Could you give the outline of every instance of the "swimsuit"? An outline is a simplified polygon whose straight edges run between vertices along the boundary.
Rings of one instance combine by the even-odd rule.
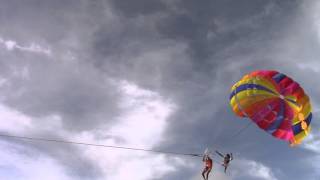
[[[212,160],[210,159],[206,160],[205,163],[206,167],[211,169],[213,165],[212,162]]]

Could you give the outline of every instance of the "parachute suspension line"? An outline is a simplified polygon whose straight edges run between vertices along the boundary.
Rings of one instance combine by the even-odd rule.
[[[252,121],[249,121],[246,125],[237,132],[236,133],[229,137],[229,139],[233,139],[234,137],[238,136],[248,128],[250,127],[251,124],[252,126]]]
[[[252,121],[249,121],[246,125],[234,134],[226,139],[226,142],[230,142],[230,139],[231,141],[234,137],[238,136],[248,128],[249,128],[252,123]],[[238,98],[237,94],[237,90],[238,86],[236,84],[235,89],[235,100],[237,105],[239,109],[242,113],[244,115],[247,117],[249,117],[248,113],[246,113]],[[256,84],[254,83],[256,82],[252,81],[253,84]]]
[[[249,122],[244,126],[236,132],[230,136],[226,138],[223,139],[225,140],[221,141],[225,143],[218,143],[218,145],[225,145],[231,142],[234,138],[238,136],[251,126],[253,124],[251,121]]]
[[[249,121],[245,126],[235,133],[229,137],[225,138],[223,145],[225,145],[229,143],[236,137],[238,136],[253,124],[252,121]],[[238,99],[237,92],[238,85],[235,85],[235,96],[234,94],[236,105],[237,103],[237,106],[240,111],[245,117],[249,117],[248,113],[246,113],[242,105],[241,104],[240,100]],[[250,83],[255,84],[257,83],[253,81]],[[216,145],[216,139],[213,144]],[[211,154],[214,156],[217,154]],[[221,144],[219,143],[218,143],[219,145]]]
[[[239,109],[243,114],[244,115],[248,118],[249,118],[249,117],[248,113],[246,113],[238,98],[237,94],[238,82],[235,87],[235,100]],[[252,125],[254,123],[251,121],[249,121],[246,125],[233,135],[229,137],[230,140],[237,136],[238,136],[244,131]],[[255,77],[256,78],[252,79],[251,84],[256,84],[256,80],[261,80]],[[252,98],[252,95],[248,96],[251,98]],[[256,90],[256,88],[252,88],[255,90]],[[257,114],[255,115],[259,115],[261,114]]]
[[[128,150],[137,151],[141,151],[153,153],[167,154],[172,155],[188,156],[195,157],[201,157],[204,156],[200,154],[188,153],[184,153],[165,151],[155,150],[149,149],[137,148],[122,146],[107,145],[101,144],[97,144],[81,142],[70,141],[62,140],[51,139],[41,138],[30,137],[22,136],[16,136],[12,135],[0,134],[0,137],[11,138],[28,140],[33,141],[38,141],[51,142],[68,144],[83,145],[88,146],[92,146],[105,148],[118,149]]]

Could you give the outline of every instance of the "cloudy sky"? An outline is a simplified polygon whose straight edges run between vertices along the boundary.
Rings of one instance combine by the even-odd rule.
[[[0,0],[0,133],[5,134],[140,148],[187,153],[202,153],[206,147],[224,152],[232,152],[236,155],[228,173],[224,174],[221,166],[215,165],[211,179],[224,180],[318,180],[320,176],[320,123],[317,118],[320,114],[320,81],[316,78],[320,76],[320,2],[316,0],[244,0],[240,1],[222,0],[90,0]],[[0,137],[0,179],[13,180],[126,180],[199,180],[203,164],[198,158],[65,144],[29,141]],[[290,148],[286,142],[276,140],[253,125],[236,137],[230,138],[236,132],[247,125],[248,120],[236,117],[231,110],[228,101],[230,87],[245,74],[256,69],[274,69],[289,75],[301,84],[312,100],[314,116],[312,124],[313,129],[307,140],[298,148]],[[218,163],[222,159],[214,158]]]

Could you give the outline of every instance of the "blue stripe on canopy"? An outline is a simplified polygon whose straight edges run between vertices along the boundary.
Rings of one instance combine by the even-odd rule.
[[[301,122],[298,123],[292,126],[292,128],[294,135],[298,134],[303,131],[302,127],[301,126]],[[312,117],[312,113],[309,114],[309,115],[305,120],[308,126],[310,125]]]
[[[282,100],[280,100],[280,109],[275,120],[266,130],[267,132],[271,134],[278,129],[281,124],[284,121],[285,117],[284,119],[285,107],[285,102]]]
[[[252,89],[263,90],[271,93],[276,95],[276,93],[269,89],[261,85],[255,84],[242,84],[233,91],[232,92],[230,95],[229,99],[230,97],[230,101],[231,100],[235,94],[245,90]]]
[[[279,74],[276,74],[271,78],[277,82],[275,83],[278,83],[287,76],[281,73],[277,73]]]

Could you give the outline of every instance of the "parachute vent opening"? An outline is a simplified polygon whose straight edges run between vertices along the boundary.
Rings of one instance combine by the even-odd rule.
[[[286,98],[282,95],[279,95],[280,99],[284,100]]]

